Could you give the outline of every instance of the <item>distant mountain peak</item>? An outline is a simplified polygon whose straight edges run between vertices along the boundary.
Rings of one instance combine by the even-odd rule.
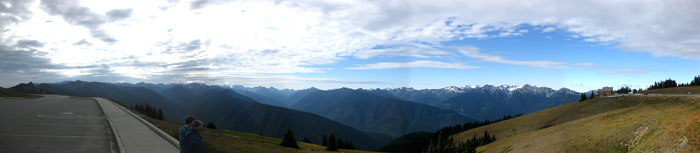
[[[444,90],[456,93],[464,93],[464,89],[459,87],[453,86],[449,86],[442,89]]]

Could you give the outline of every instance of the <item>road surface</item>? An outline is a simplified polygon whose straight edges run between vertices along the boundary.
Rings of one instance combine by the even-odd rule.
[[[35,99],[13,98],[0,99],[0,152],[4,153],[27,152],[37,153],[52,152],[97,153],[112,153],[119,152],[114,136],[110,127],[98,103],[92,98],[73,97],[54,95],[44,95],[44,97]]]
[[[175,153],[180,151],[176,146],[177,141],[163,132],[161,136],[155,131],[156,127],[151,128],[146,125],[151,123],[145,123],[136,118],[135,116],[128,113],[121,107],[107,99],[99,98],[94,98],[97,100],[106,116],[111,122],[113,124],[113,128],[117,136],[118,143],[120,147],[126,153]],[[172,143],[162,136],[165,136],[172,139]]]
[[[618,95],[604,96],[605,97],[613,97],[630,96],[671,96],[688,97],[700,97],[700,94],[646,94],[648,95],[640,94],[616,94]]]

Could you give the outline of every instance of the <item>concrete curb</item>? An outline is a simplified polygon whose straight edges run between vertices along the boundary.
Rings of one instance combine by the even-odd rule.
[[[172,144],[175,148],[180,149],[179,146],[179,142],[177,139],[173,138],[163,131],[144,119],[137,115],[131,112],[125,108],[120,105],[115,103],[112,101],[111,100],[102,98],[102,99],[107,100],[113,104],[120,108],[140,121],[148,127],[154,131],[160,136]]]
[[[107,119],[108,123],[109,124],[113,134],[117,142],[117,145],[120,153],[126,153],[125,150],[125,148],[120,136],[118,133],[118,132],[113,124],[112,120],[108,117],[104,111],[102,104],[95,98],[92,98],[97,102],[100,107],[100,111],[101,110],[104,115],[105,113],[105,118]]]

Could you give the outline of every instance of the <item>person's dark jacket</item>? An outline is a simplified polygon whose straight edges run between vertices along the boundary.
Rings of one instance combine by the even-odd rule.
[[[190,129],[189,128],[185,134],[185,138],[183,141],[182,151],[186,153],[205,153],[205,150],[203,144],[201,140],[201,136],[194,130]]]

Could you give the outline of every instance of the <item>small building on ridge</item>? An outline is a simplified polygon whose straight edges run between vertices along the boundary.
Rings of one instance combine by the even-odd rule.
[[[613,95],[613,87],[603,87],[602,89],[598,89],[598,96],[608,96]]]

